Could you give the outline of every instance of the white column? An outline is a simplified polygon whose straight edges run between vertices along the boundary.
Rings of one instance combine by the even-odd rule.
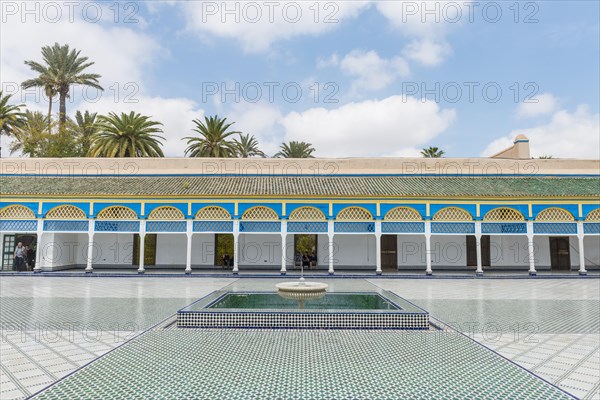
[[[585,267],[585,263],[584,242],[584,228],[583,223],[584,222],[580,221],[577,223],[578,227],[578,233],[577,238],[578,236],[579,252],[579,275],[587,275],[587,271]]]
[[[529,269],[529,276],[536,276],[535,261],[535,249],[533,239],[534,239],[533,228],[533,222],[527,222],[527,231],[528,247]]]
[[[334,244],[333,240],[334,236],[334,222],[335,221],[332,220],[328,221],[328,262],[329,266],[328,267],[328,274],[333,276],[334,272]]]
[[[187,244],[186,251],[186,263],[185,274],[191,274],[192,270],[191,266],[192,252],[192,247],[193,225],[193,221],[189,220],[185,222],[187,226],[186,229]]]
[[[139,264],[138,273],[141,274],[145,273],[144,262],[145,235],[146,222],[147,221],[144,220],[140,221],[140,230],[139,235],[140,239],[139,244]]]
[[[233,271],[232,269],[233,274],[238,274],[239,270],[238,261],[239,263],[239,220],[234,220],[233,223],[234,249],[233,247]]]
[[[376,252],[376,272],[377,276],[382,274],[381,258],[381,238],[382,234],[381,227],[381,221],[379,221],[381,220],[375,221],[375,230]]]
[[[87,256],[85,272],[88,273],[93,273],[93,245],[94,241],[93,241],[95,230],[95,224],[94,220],[89,219],[88,222],[88,243]]]
[[[425,221],[425,241],[426,249],[425,253],[426,261],[426,275],[432,275],[432,271],[431,248],[431,221]]]
[[[286,265],[287,261],[286,256],[286,251],[287,229],[287,221],[283,220],[281,222],[281,253],[282,251],[281,258],[281,269],[280,271],[282,275],[285,275],[287,270],[286,269]]]
[[[41,254],[41,247],[43,231],[43,220],[39,219],[38,218],[37,225],[37,242],[35,260],[35,266],[33,270],[34,273],[40,273],[42,272],[41,261],[42,261],[40,256]]]
[[[483,275],[482,262],[482,255],[481,236],[482,238],[481,229],[481,222],[477,221],[476,223],[475,221],[475,230],[476,248],[477,264],[476,271],[476,275],[480,276]]]

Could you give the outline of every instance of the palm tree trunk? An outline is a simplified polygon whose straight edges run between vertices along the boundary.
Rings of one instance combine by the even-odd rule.
[[[52,105],[53,97],[51,93],[49,96],[48,119],[48,132],[50,135],[51,131],[51,127],[52,123],[51,123]]]
[[[65,90],[61,90],[59,94],[59,101],[60,99],[59,108],[59,131],[62,132],[66,122],[66,100],[68,93],[68,86],[65,92]]]

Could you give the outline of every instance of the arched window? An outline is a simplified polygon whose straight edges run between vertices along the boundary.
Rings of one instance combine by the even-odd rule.
[[[434,221],[472,221],[472,217],[470,213],[463,209],[458,207],[447,207],[437,211],[434,215],[432,219]]]
[[[127,207],[123,206],[111,206],[99,212],[96,219],[109,220],[125,220],[138,219],[137,213],[131,209]]]
[[[195,215],[195,219],[202,220],[230,220],[231,216],[229,212],[222,207],[214,206],[208,206],[199,210]]]
[[[589,213],[586,218],[586,221],[591,222],[600,222],[600,208],[597,208]]]
[[[408,207],[397,207],[388,211],[385,216],[383,220],[396,221],[418,221],[422,220],[422,218],[418,211],[412,208]]]
[[[574,221],[574,217],[571,213],[564,209],[560,208],[547,208],[540,212],[537,216],[536,221],[569,222]]]
[[[496,208],[491,210],[484,216],[483,221],[502,221],[504,222],[509,221],[524,221],[525,219],[522,213],[514,209],[505,207]]]
[[[178,209],[174,207],[170,206],[161,206],[151,211],[148,217],[149,220],[178,220],[185,219],[184,214]]]
[[[278,220],[279,218],[277,213],[272,209],[267,207],[261,206],[257,206],[249,209],[244,212],[242,216],[242,220],[258,220],[265,221]]]
[[[0,209],[0,219],[36,219],[35,215],[33,211],[27,207],[19,205],[11,205]]]
[[[373,220],[372,214],[367,210],[361,207],[347,207],[340,211],[336,216],[336,220],[343,221],[369,221]]]
[[[294,210],[289,216],[289,220],[298,221],[322,221],[326,220],[325,214],[320,210],[314,207],[301,207]]]
[[[85,212],[78,207],[70,205],[62,205],[64,206],[59,206],[52,209],[46,214],[46,219],[69,220],[78,220],[87,218]]]

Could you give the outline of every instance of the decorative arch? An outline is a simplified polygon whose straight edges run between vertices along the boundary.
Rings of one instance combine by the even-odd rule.
[[[27,207],[20,205],[11,205],[0,209],[0,219],[35,219],[36,217],[33,211]]]
[[[139,219],[135,211],[128,207],[122,206],[111,206],[104,209],[97,214],[97,219],[106,220],[126,220]]]
[[[536,221],[561,222],[573,222],[575,219],[573,215],[568,211],[564,209],[556,207],[551,207],[553,208],[548,208],[541,211],[536,217]]]
[[[525,221],[524,215],[520,212],[512,208],[506,207],[496,208],[491,210],[486,213],[483,219],[485,221],[503,221],[520,222]]]
[[[589,213],[586,218],[585,221],[592,222],[600,222],[600,208],[597,208]]]
[[[355,206],[351,206],[343,209],[336,215],[336,220],[341,221],[369,221],[373,220],[373,216],[367,209],[360,207]]]
[[[186,219],[184,215],[180,210],[175,207],[171,206],[161,206],[151,211],[148,216],[148,220],[179,220]]]
[[[434,221],[471,221],[474,219],[469,212],[464,209],[457,207],[446,207],[437,211],[434,215],[432,219]]]
[[[256,206],[251,208],[250,208],[243,213],[242,218],[244,220],[251,220],[270,221],[279,220],[279,216],[273,209],[263,206]]]
[[[225,209],[221,207],[217,206],[208,206],[199,210],[196,214],[194,219],[203,220],[228,220],[232,219],[230,213]]]
[[[306,207],[301,207],[294,210],[292,212],[289,216],[289,220],[298,221],[325,221],[326,217],[324,213],[320,210],[314,207],[304,206]]]
[[[45,216],[46,219],[69,220],[76,220],[87,219],[86,213],[80,208],[72,205],[63,205],[52,208]]]
[[[388,211],[384,216],[384,220],[395,221],[421,221],[422,217],[418,211],[413,208],[409,207],[402,206],[400,207],[396,207]]]

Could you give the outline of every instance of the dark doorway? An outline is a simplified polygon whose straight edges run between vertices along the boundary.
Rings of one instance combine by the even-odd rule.
[[[398,264],[397,243],[398,245],[397,235],[381,235],[381,261],[382,271],[387,272],[394,272],[398,270]]]
[[[2,259],[1,270],[13,270],[15,262],[14,257],[14,253],[17,243],[21,242],[23,246],[27,246],[28,250],[26,260],[26,266],[28,270],[32,270],[35,266],[35,253],[37,245],[37,234],[16,234],[12,235],[4,235],[2,246]]]
[[[224,269],[232,268],[234,260],[234,238],[233,234],[215,234],[215,248],[214,252],[215,256],[214,265],[220,267]]]
[[[313,269],[318,267],[318,235],[300,234],[301,235],[296,234],[294,237],[294,267],[300,267],[300,264],[304,255],[308,255],[309,261],[309,267]]]
[[[467,266],[472,267],[477,267],[477,258],[476,237],[472,235],[466,236],[467,258]],[[482,267],[491,267],[490,235],[483,235],[481,238],[481,245]]]
[[[156,264],[156,256],[157,234],[146,234],[144,242],[144,266],[152,266]],[[139,234],[134,234],[133,247],[133,256],[132,265],[139,265],[139,256],[140,238]]]
[[[571,269],[569,237],[550,237],[551,269],[553,271],[567,271]]]

